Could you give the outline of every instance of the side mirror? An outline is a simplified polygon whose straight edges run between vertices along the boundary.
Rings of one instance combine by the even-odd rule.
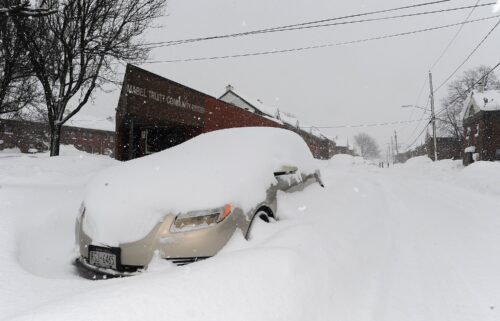
[[[286,175],[294,174],[297,172],[298,168],[294,166],[282,166],[280,169],[274,172],[274,176],[276,177]]]
[[[325,187],[321,177],[321,174],[319,170],[316,170],[314,174],[314,176],[316,179],[316,180],[320,186],[324,188]]]

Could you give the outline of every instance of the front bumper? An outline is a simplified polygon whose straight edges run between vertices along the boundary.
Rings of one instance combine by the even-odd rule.
[[[79,275],[85,278],[92,280],[98,280],[112,278],[133,276],[143,272],[144,268],[141,267],[129,268],[130,271],[116,271],[118,270],[100,268],[89,264],[85,258],[79,256],[74,263],[77,269]]]
[[[248,224],[240,208],[236,208],[233,213],[227,219],[213,227],[183,232],[171,232],[170,228],[175,218],[175,215],[167,215],[162,222],[158,223],[143,239],[128,243],[122,243],[117,245],[121,251],[119,263],[123,265],[124,269],[118,268],[118,274],[122,275],[121,270],[128,271],[127,266],[146,268],[153,257],[154,253],[158,253],[159,257],[171,261],[175,264],[190,263],[215,255],[227,242],[234,233],[236,229],[242,227],[245,231]],[[97,240],[93,240],[83,231],[81,222],[77,220],[76,231],[76,239],[79,246],[81,260],[83,265],[87,265],[87,270],[95,270],[95,267],[89,264],[89,248],[94,244],[102,246]],[[104,274],[111,274],[107,272],[114,270],[96,268],[98,272],[104,272]]]

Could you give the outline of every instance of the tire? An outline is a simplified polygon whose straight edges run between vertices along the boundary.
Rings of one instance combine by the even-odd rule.
[[[269,208],[265,207],[262,207],[257,210],[253,216],[248,229],[245,236],[246,239],[249,240],[251,239],[251,231],[255,221],[257,220],[261,220],[265,222],[266,223],[270,223],[275,220],[274,214],[272,212]]]

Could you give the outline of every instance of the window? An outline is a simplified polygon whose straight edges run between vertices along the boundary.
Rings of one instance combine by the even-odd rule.
[[[478,137],[479,135],[479,131],[480,129],[479,122],[476,126],[476,131],[474,135],[474,137]]]

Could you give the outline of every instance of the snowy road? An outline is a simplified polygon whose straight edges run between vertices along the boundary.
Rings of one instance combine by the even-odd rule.
[[[349,186],[355,191],[349,195],[346,190],[333,192],[334,194],[348,196],[348,203],[338,208],[345,220],[345,226],[334,231],[348,231],[337,242],[345,242],[345,269],[333,273],[339,278],[333,282],[339,284],[345,281],[336,291],[342,297],[337,308],[331,310],[335,314],[343,309],[337,319],[372,320],[498,320],[499,315],[495,308],[499,305],[500,291],[499,254],[498,239],[500,198],[496,195],[487,195],[457,185],[452,181],[444,181],[442,176],[437,177],[416,175],[397,169],[371,173],[361,170],[355,175],[346,175],[343,186]]]
[[[422,159],[388,169],[353,163],[353,158],[341,156],[322,164],[326,188],[311,186],[301,193],[279,195],[279,223],[258,225],[251,242],[245,241],[241,235],[236,235],[222,252],[214,258],[184,267],[176,267],[158,260],[149,272],[133,278],[93,282],[81,279],[75,274],[71,261],[75,254],[73,246],[73,223],[88,175],[114,163],[110,160],[84,155],[62,157],[58,159],[12,157],[0,159],[0,320],[265,320],[426,320],[500,320],[500,165],[492,163],[478,164],[463,170],[456,162],[444,161],[434,164]]]

